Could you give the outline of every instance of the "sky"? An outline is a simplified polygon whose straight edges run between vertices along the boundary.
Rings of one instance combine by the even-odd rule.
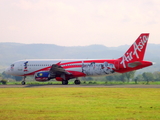
[[[99,44],[104,45],[108,47],[114,47],[127,44],[128,45],[132,44],[141,33],[150,33],[149,43],[160,44],[160,5],[160,0],[0,0],[0,42],[11,42],[31,44],[34,43],[50,44],[54,44],[62,46],[85,46],[95,44]]]

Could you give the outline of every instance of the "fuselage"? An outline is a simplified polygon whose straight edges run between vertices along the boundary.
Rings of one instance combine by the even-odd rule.
[[[98,60],[94,60],[76,59],[67,59],[63,60],[53,59],[30,59],[28,60],[22,60],[14,62],[10,67],[6,69],[6,73],[16,76],[26,76],[33,75],[37,72],[44,71],[49,71],[51,67],[53,64],[57,64],[64,68],[67,71],[71,73],[74,73],[74,75],[78,75],[77,77],[85,76],[89,76],[94,75],[92,76],[99,75],[103,75],[107,74],[114,73],[115,70],[118,69],[118,63],[116,64],[115,60],[104,60],[106,59]]]
[[[75,60],[68,59],[64,60],[52,59],[30,59],[28,60],[22,60],[14,62],[10,67],[6,69],[6,73],[16,76],[26,76],[33,75],[38,72],[43,71],[49,71],[52,65],[55,64],[59,65],[60,66],[66,70],[68,72],[73,74],[73,76],[78,77],[87,76],[106,75],[111,74],[116,72],[121,73],[128,72],[133,70],[142,69],[140,68],[146,67],[152,65],[152,62],[144,61],[140,61],[140,65],[133,67],[129,67],[125,68],[119,63],[122,62],[117,59],[109,60],[105,59],[97,60],[73,59]],[[127,66],[129,66],[128,64]]]

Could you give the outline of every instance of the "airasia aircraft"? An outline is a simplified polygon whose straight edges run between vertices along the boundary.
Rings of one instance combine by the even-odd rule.
[[[21,81],[22,85],[25,85],[25,80],[26,76],[34,75],[35,80],[41,82],[48,81],[51,79],[55,79],[58,81],[62,81],[63,86],[68,84],[68,80],[75,78],[76,79],[74,83],[76,84],[80,84],[80,80],[78,80],[78,77],[93,76],[110,75],[116,73],[123,73],[128,72],[150,66],[152,65],[152,62],[146,61],[143,60],[148,40],[149,36],[149,33],[142,33],[127,51],[123,56],[117,59],[110,59],[112,60],[106,59],[93,60],[77,59],[74,60],[70,59],[61,60],[55,59],[34,59],[22,60],[14,62],[9,68],[7,68],[5,72],[8,74],[16,76],[24,76],[24,78],[22,82]]]

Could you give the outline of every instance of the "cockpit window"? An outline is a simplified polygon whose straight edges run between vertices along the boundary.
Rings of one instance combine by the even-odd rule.
[[[14,67],[14,64],[11,64],[11,67]]]
[[[15,68],[14,67],[14,64],[11,64],[11,69]]]

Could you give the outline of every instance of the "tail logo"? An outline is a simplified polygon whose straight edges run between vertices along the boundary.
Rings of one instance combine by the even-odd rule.
[[[136,41],[133,45],[134,49],[133,55],[136,55],[137,58],[139,58],[139,56],[137,52],[137,49],[140,53],[141,51],[148,40],[148,37],[146,36],[142,36],[141,38],[140,36],[140,41],[137,45]]]
[[[138,58],[139,60],[139,56],[138,52],[142,52],[142,50],[147,42],[148,40],[148,36],[147,36],[143,35],[145,36],[141,36],[140,35],[139,40],[136,40],[131,47],[127,52],[127,53],[122,56],[122,61],[119,63],[122,64],[125,69],[126,67],[126,62],[131,62],[129,61],[133,60],[134,57],[132,56],[135,55],[137,60]]]

